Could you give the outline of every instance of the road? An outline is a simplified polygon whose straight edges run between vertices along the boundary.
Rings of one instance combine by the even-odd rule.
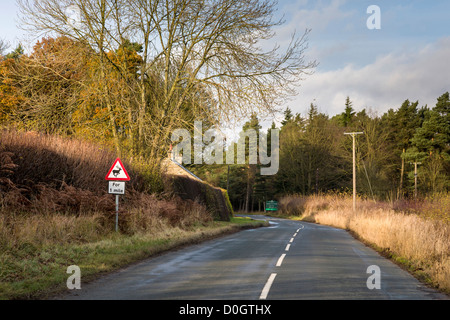
[[[356,240],[344,230],[307,223],[257,216],[256,219],[268,219],[271,223],[270,227],[243,231],[203,243],[174,251],[147,260],[101,278],[89,284],[82,284],[82,289],[73,291],[60,299],[107,300],[276,300],[343,299],[347,300],[364,299],[418,299],[422,300],[445,299],[446,297],[420,283],[408,273]],[[368,289],[368,284],[381,284],[380,288]],[[368,270],[369,266],[377,266],[379,273]]]

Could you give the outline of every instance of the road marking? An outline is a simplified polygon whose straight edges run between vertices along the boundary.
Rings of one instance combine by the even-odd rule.
[[[286,256],[286,254],[282,254],[277,263],[276,266],[279,267],[282,265],[283,261]]]
[[[269,278],[264,287],[260,296],[260,300],[264,300],[268,298],[267,297],[270,291],[272,285],[277,275],[277,273],[272,273]],[[296,232],[290,240],[285,249],[286,252],[290,250],[291,245],[294,241],[294,239],[298,234],[304,227],[303,224]],[[282,254],[280,258],[279,258],[277,262],[276,267],[280,267],[282,264],[286,256],[286,254]]]
[[[272,273],[269,278],[264,287],[260,296],[260,300],[264,300],[268,298],[267,297],[270,291],[272,285],[277,275],[276,273]]]

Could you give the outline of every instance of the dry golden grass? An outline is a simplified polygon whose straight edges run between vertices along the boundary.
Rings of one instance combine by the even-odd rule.
[[[115,269],[151,255],[184,244],[192,243],[240,228],[237,223],[223,223],[214,221],[214,215],[207,206],[196,201],[184,200],[170,192],[162,193],[160,187],[163,180],[158,172],[153,171],[153,167],[122,159],[132,179],[127,185],[126,195],[120,198],[119,226],[120,232],[115,233],[115,197],[107,193],[107,185],[104,177],[116,156],[107,149],[89,142],[59,137],[5,130],[0,131],[0,299],[39,297],[43,293],[52,291],[54,286],[65,288],[67,266],[74,264],[82,266],[84,277]]]
[[[104,176],[116,157],[112,152],[100,146],[85,141],[46,135],[5,130],[0,130],[0,246],[18,246],[22,243],[41,245],[47,242],[56,243],[85,242],[94,241],[114,229],[115,202],[113,195],[108,195]],[[159,196],[147,192],[148,178],[123,159],[133,181],[127,183],[127,194],[121,198],[119,227],[122,232],[128,235],[147,232],[151,233],[176,227],[189,228],[196,224],[204,224],[212,221],[213,217],[203,205],[189,200],[183,201],[179,197]]]
[[[422,204],[415,203],[411,206],[385,203],[376,203],[372,201],[359,199],[357,211],[353,214],[352,205],[352,198],[344,195],[324,195],[320,196],[291,196],[284,198],[281,202],[281,209],[288,213],[296,212],[301,214],[304,220],[332,226],[349,230],[353,232],[364,241],[373,245],[380,250],[393,255],[400,261],[407,265],[412,271],[429,281],[436,287],[450,294],[450,230],[448,206],[450,195],[442,195],[438,198],[424,200]],[[416,208],[426,208],[424,212],[419,212]],[[398,211],[400,207],[409,209],[404,211]],[[297,204],[299,209],[288,207]]]
[[[39,247],[54,244],[76,244],[97,241],[114,232],[115,215],[114,211],[106,212],[87,211],[83,214],[76,215],[56,212],[38,213],[11,212],[8,208],[0,207],[0,248],[6,250],[19,248],[25,244]],[[206,225],[214,220],[203,205],[188,201],[183,201],[183,208],[180,200],[176,198],[169,200],[161,200],[152,195],[140,194],[137,199],[120,211],[119,226],[121,233],[125,235],[146,234],[153,234],[170,231],[175,228],[188,230],[196,226]]]
[[[98,222],[100,219],[100,214],[94,214],[83,216],[73,216],[56,214],[48,215],[8,215],[3,211],[0,217],[0,248],[10,248],[19,247],[24,244],[31,244],[37,246],[46,245],[52,243],[62,243],[85,242],[96,240],[106,233]]]

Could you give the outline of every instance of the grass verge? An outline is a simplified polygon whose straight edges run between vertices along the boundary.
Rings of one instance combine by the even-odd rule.
[[[67,289],[66,284],[67,278],[71,275],[66,273],[69,266],[76,265],[80,267],[82,274],[82,284],[91,281],[103,274],[114,271],[136,262],[162,253],[172,249],[201,242],[244,229],[266,226],[266,222],[252,220],[247,218],[233,217],[231,222],[221,222],[215,221],[187,228],[166,228],[158,232],[139,233],[130,235],[111,233],[104,236],[97,240],[84,243],[41,243],[23,242],[0,253],[0,299],[5,300],[46,299],[62,293]]]
[[[450,196],[443,195],[438,199],[426,199],[419,203],[402,203],[400,207],[396,204],[383,203],[360,199],[355,213],[352,209],[352,198],[344,195],[337,195],[305,196],[288,196],[281,200],[281,211],[278,216],[298,219],[308,222],[331,226],[349,231],[354,237],[407,270],[418,279],[446,294],[450,294],[450,217],[447,206]]]

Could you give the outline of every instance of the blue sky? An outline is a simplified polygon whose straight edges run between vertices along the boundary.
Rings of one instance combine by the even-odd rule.
[[[450,12],[450,2],[446,0],[421,1],[395,0],[325,0],[321,1],[313,0],[279,0],[279,14],[283,13],[287,22],[285,28],[302,30],[306,28],[311,28],[310,44],[321,58],[321,70],[330,70],[350,64],[361,66],[372,62],[377,56],[387,54],[395,50],[404,50],[408,48],[420,48],[443,37],[450,37],[450,20],[447,16]],[[366,10],[371,5],[378,5],[381,10],[381,30],[368,30],[366,22],[370,15]]]
[[[450,1],[446,0],[367,0],[279,0],[279,13],[285,14],[286,24],[279,31],[280,37],[285,37],[289,30],[311,28],[308,57],[320,63],[313,76],[306,78],[298,96],[287,105],[296,112],[305,114],[311,102],[317,104],[319,110],[331,116],[343,111],[346,97],[350,96],[356,110],[366,109],[380,115],[391,108],[398,109],[404,100],[419,101],[420,105],[434,106],[438,96],[450,90]],[[381,11],[381,30],[368,30],[366,22],[370,16],[366,9],[371,5],[377,5]]]
[[[3,40],[7,40],[11,45],[18,43],[19,37],[21,37],[22,32],[17,29],[16,24],[17,13],[18,9],[14,0],[0,0],[0,36]]]
[[[450,90],[450,1],[442,0],[278,0],[278,15],[284,15],[286,23],[277,29],[277,42],[282,43],[288,40],[293,31],[302,32],[307,28],[311,29],[307,59],[316,60],[320,63],[312,76],[308,76],[301,84],[299,94],[286,104],[295,112],[305,115],[309,106],[313,101],[318,106],[320,111],[332,116],[343,111],[346,97],[350,96],[357,111],[364,108],[380,115],[390,108],[397,109],[404,100],[419,101],[420,105],[434,105],[438,96]],[[23,32],[17,28],[17,16],[18,10],[14,0],[0,0],[0,38],[5,39],[14,47],[24,38]],[[366,9],[371,5],[378,5],[381,10],[381,30],[369,30],[365,24],[369,16]]]

